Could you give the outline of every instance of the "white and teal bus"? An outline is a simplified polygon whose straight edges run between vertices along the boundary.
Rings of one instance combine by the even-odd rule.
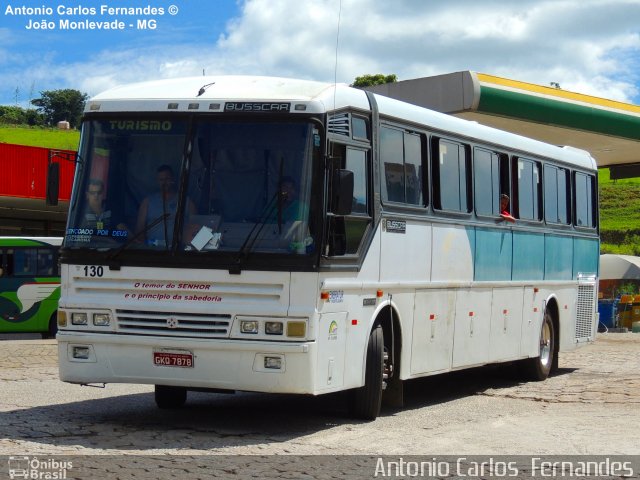
[[[558,354],[595,339],[599,243],[595,160],[585,151],[550,145],[346,86],[280,78],[223,76],[166,80],[118,87],[93,98],[87,104],[66,234],[61,252],[62,284],[58,322],[60,376],[63,381],[81,384],[118,382],[153,384],[159,408],[183,406],[188,390],[279,392],[317,395],[349,389],[349,408],[356,418],[375,419],[383,399],[401,405],[404,380],[493,363],[518,362],[527,378],[542,380],[557,366]]]

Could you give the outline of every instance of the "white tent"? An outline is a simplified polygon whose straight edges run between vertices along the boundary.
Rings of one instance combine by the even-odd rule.
[[[600,256],[600,280],[640,280],[640,257],[635,256],[623,255],[605,254]]]

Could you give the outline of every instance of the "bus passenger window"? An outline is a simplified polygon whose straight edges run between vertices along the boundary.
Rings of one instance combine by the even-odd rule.
[[[474,151],[474,174],[475,196],[475,208],[478,215],[494,216],[501,214],[500,201],[500,179],[499,158],[497,154],[486,150],[476,148]]]
[[[46,249],[39,249],[38,253],[37,274],[45,276],[53,276],[55,267],[55,257],[54,253],[50,250]]]
[[[539,221],[541,218],[541,186],[540,163],[531,160],[518,158],[516,162],[514,175],[516,175],[517,181],[517,199],[518,217],[522,219]]]
[[[385,180],[382,193],[384,201],[404,203],[423,206],[422,151],[421,137],[417,134],[383,126],[380,131],[380,156],[384,171]]]
[[[545,219],[548,223],[563,224],[568,224],[570,221],[568,196],[570,191],[568,170],[549,165],[544,165],[544,203]]]
[[[574,179],[575,183],[575,226],[591,228],[596,227],[596,219],[594,198],[596,198],[595,191],[595,182],[593,176],[580,173],[575,173]]]
[[[384,171],[385,182],[383,186],[383,200],[394,202],[403,202],[405,186],[404,181],[403,152],[403,133],[399,130],[382,127],[380,130],[380,156]]]
[[[438,209],[468,213],[471,209],[470,186],[470,159],[465,145],[439,139],[433,139],[434,153],[432,158],[434,190],[434,206]]]
[[[14,250],[9,248],[6,252],[6,256],[5,261],[6,269],[5,276],[10,277],[14,276]]]
[[[37,249],[21,249],[15,251],[14,260],[14,275],[21,276],[36,275],[37,259]]]
[[[404,143],[405,189],[405,202],[409,204],[424,206],[422,187],[423,183],[422,176],[422,152],[421,137],[416,134],[412,134],[404,132]]]

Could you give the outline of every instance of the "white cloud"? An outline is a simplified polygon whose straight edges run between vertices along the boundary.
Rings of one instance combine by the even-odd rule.
[[[349,84],[356,76],[368,73],[395,73],[402,79],[466,70],[473,70],[543,85],[558,81],[562,88],[624,101],[638,101],[640,78],[640,3],[636,0],[523,0],[511,3],[500,0],[397,0],[386,2],[375,0],[341,0],[337,80]],[[40,58],[12,75],[0,73],[0,81],[11,86],[21,77],[37,83],[39,89],[78,88],[92,94],[119,83],[167,77],[208,74],[248,74],[288,76],[328,81],[334,81],[340,0],[246,0],[241,6],[241,15],[227,23],[226,31],[216,40],[194,38],[190,44],[179,43],[175,37],[166,45],[126,47],[93,54],[92,60],[68,62],[60,58]],[[0,28],[0,59],[3,33]]]
[[[342,0],[338,69],[338,81],[349,82],[363,73],[394,73],[404,79],[463,70],[475,70],[539,84],[559,83],[565,88],[626,101],[632,100],[638,93],[637,84],[640,79],[628,62],[639,55],[640,2],[624,0],[528,1],[509,3],[487,0],[450,2],[446,0],[381,2],[373,0]],[[242,73],[282,74],[325,80],[333,80],[339,0],[294,3],[288,0],[249,0],[243,7],[243,16],[233,23],[218,45],[218,53],[235,60]],[[619,57],[620,49],[626,49],[625,57]]]

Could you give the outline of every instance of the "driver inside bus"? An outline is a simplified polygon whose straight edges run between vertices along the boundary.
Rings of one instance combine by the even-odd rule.
[[[101,230],[107,230],[111,228],[112,220],[112,211],[105,209],[104,187],[104,183],[101,179],[91,178],[88,183],[87,189],[85,193],[86,203],[86,208],[82,219],[81,228],[90,228],[96,231]],[[125,224],[120,223],[116,227],[116,229],[129,231]]]

